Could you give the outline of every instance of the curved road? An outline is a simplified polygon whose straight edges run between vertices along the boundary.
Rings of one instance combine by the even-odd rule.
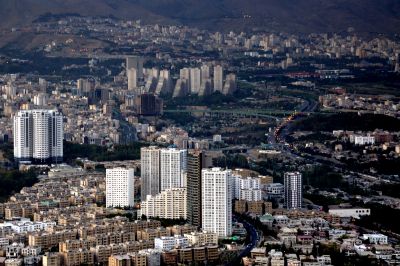
[[[250,237],[250,243],[248,243],[245,249],[240,252],[238,256],[234,260],[229,263],[225,264],[225,265],[230,266],[240,265],[241,263],[242,258],[247,256],[250,255],[250,251],[255,247],[256,247],[259,240],[258,232],[257,231],[253,225],[242,219],[234,215],[233,217],[239,222],[243,224],[247,232],[247,233]]]

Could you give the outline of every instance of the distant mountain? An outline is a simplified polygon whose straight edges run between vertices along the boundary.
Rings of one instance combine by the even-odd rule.
[[[46,14],[60,14],[71,13],[86,16],[111,16],[124,19],[141,19],[147,23],[169,23],[182,24],[217,30],[239,30],[252,28],[264,30],[292,32],[296,33],[323,32],[340,32],[352,27],[358,32],[373,33],[400,33],[400,0],[0,0],[0,27],[7,27],[29,23]]]

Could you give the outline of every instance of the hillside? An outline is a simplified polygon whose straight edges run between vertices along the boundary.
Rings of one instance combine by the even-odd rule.
[[[352,26],[357,32],[382,33],[400,33],[400,1],[396,0],[284,0],[157,0],[11,0],[0,0],[1,7],[0,12],[0,27],[7,27],[26,24],[47,13],[57,14],[72,13],[87,16],[112,16],[125,19],[141,19],[147,23],[170,23],[183,24],[217,30],[246,29],[253,28],[297,33],[343,31]]]

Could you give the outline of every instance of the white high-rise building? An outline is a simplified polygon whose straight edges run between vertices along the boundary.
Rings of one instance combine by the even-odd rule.
[[[144,215],[149,218],[152,217],[157,217],[167,219],[186,219],[187,215],[187,192],[186,188],[174,188],[172,189],[168,189],[154,196],[148,195],[145,200],[141,202],[141,215]]]
[[[159,74],[159,77],[157,85],[155,92],[156,95],[161,95],[159,94],[167,93],[171,92],[171,79],[169,70],[161,70]]]
[[[222,93],[223,91],[223,70],[222,66],[218,65],[214,67],[214,91],[218,91]]]
[[[134,68],[137,70],[137,77],[138,79],[142,79],[143,77],[143,66],[144,60],[142,57],[136,56],[130,56],[126,58],[126,72],[128,76],[128,70]]]
[[[201,68],[201,82],[202,84],[209,79],[210,79],[210,69],[208,65],[202,65]]]
[[[137,88],[137,70],[135,68],[131,68],[127,70],[128,82],[128,90],[133,90]]]
[[[112,169],[106,169],[106,207],[127,207],[134,206],[134,169],[118,168]]]
[[[232,234],[232,181],[232,174],[231,170],[224,170],[220,168],[214,168],[210,169],[202,169],[202,226],[203,230],[215,233],[220,237],[225,237]]]
[[[284,188],[285,202],[287,209],[297,209],[302,208],[302,196],[303,198],[302,189],[302,174],[299,172],[288,172],[284,174]]]
[[[160,191],[160,148],[153,146],[145,147],[141,148],[141,197],[142,201],[146,199],[147,195],[151,195],[153,196],[157,195]]]
[[[7,99],[12,99],[16,96],[17,92],[17,90],[16,85],[15,87],[12,83],[8,83],[10,84],[4,85],[3,84],[2,89],[5,93],[7,97]]]
[[[61,113],[56,110],[21,110],[14,116],[14,156],[17,161],[32,161],[41,163],[52,162],[61,162],[63,157],[63,117]]]
[[[172,148],[161,149],[160,158],[160,177],[161,191],[172,188],[178,188],[186,186],[185,181],[185,177],[187,169],[187,150],[183,150]]]
[[[190,69],[188,68],[182,68],[184,69],[180,69],[180,79],[190,80],[188,79],[190,79]]]
[[[180,89],[181,93],[179,94],[187,96],[185,95],[190,92],[191,92],[190,72],[190,69],[188,68],[182,68],[184,69],[180,69],[180,77],[177,82],[177,86],[180,85],[180,87],[184,87],[185,91],[182,91],[182,89]],[[185,84],[184,85],[184,86],[181,85]],[[177,89],[178,88],[174,89],[177,90]]]
[[[201,72],[199,68],[191,68],[190,71],[190,83],[191,93],[194,94],[198,94],[201,86]]]

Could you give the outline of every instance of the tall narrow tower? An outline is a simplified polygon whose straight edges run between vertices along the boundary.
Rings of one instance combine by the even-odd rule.
[[[201,191],[202,193],[201,186],[202,185],[201,178],[202,168],[204,167],[203,162],[203,154],[201,151],[197,151],[188,154],[187,165],[187,194],[189,195],[187,199],[187,217],[188,223],[196,226],[200,228],[202,223],[201,212]]]
[[[148,195],[155,196],[160,192],[160,148],[153,146],[145,147],[141,148],[141,200],[144,201]]]
[[[302,196],[303,198],[302,189],[302,174],[299,172],[288,172],[284,174],[284,184],[285,204],[288,210],[289,209],[297,209],[302,208]]]
[[[222,66],[218,65],[214,67],[214,91],[218,91],[222,93],[223,91],[223,70]]]
[[[210,169],[202,169],[202,226],[203,230],[215,233],[220,237],[230,236],[232,232],[232,175],[231,170],[224,170],[220,168],[214,168]]]

